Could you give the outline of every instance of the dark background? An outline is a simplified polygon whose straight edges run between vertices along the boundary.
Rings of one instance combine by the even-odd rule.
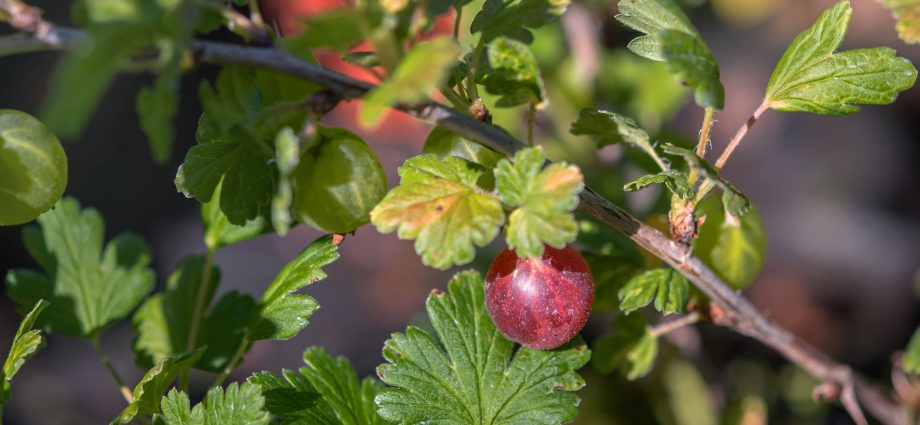
[[[834,357],[884,382],[889,374],[892,352],[904,348],[920,317],[915,289],[920,282],[920,166],[920,88],[904,92],[894,105],[866,107],[857,115],[841,118],[767,111],[724,171],[759,207],[767,230],[768,248],[765,271],[745,293],[770,317]],[[173,178],[186,150],[191,146],[200,108],[196,94],[200,79],[213,77],[215,69],[204,67],[184,77],[174,153],[167,165],[154,165],[136,119],[134,94],[152,78],[142,74],[120,75],[107,91],[82,138],[64,141],[70,167],[67,194],[99,210],[106,219],[106,239],[128,230],[142,235],[152,247],[159,286],[182,256],[204,253],[197,202],[176,193]],[[301,367],[302,349],[315,344],[352,360],[361,375],[373,374],[384,339],[420,318],[427,293],[443,286],[450,274],[423,267],[410,243],[365,226],[341,246],[342,259],[327,268],[330,278],[306,289],[322,306],[302,333],[290,341],[257,343],[232,378],[243,379],[254,371]],[[691,15],[719,61],[726,94],[725,111],[719,112],[712,138],[717,152],[757,106],[774,64],[790,40],[814,20],[830,1],[722,0],[691,9]],[[85,341],[50,335],[47,346],[16,376],[12,400],[6,409],[5,424],[107,424],[124,406],[116,387]],[[239,289],[257,295],[291,257],[321,233],[301,226],[284,238],[268,235],[218,251],[215,261],[222,271],[221,291]],[[702,340],[703,369],[715,404],[721,405],[739,361],[751,360],[768,375],[781,373],[782,360],[757,342],[703,325],[700,332],[688,331],[688,338]],[[0,58],[0,106],[38,115],[59,55],[53,52]],[[896,38],[890,14],[871,0],[853,0],[854,19],[843,48],[889,46],[920,65],[920,46],[908,46]],[[643,384],[623,385],[621,378],[599,378],[588,371],[589,379],[580,423],[620,423],[621,415],[604,413],[633,398],[625,390],[641,390]],[[403,160],[420,152],[427,128],[414,123],[398,132],[362,132],[385,166],[391,187],[397,183],[396,168]],[[134,383],[143,373],[133,365],[130,343],[134,332],[125,320],[103,334],[103,345],[127,380]],[[13,267],[36,267],[20,242],[21,227],[0,227],[0,276]],[[606,15],[592,18],[607,47],[623,45],[634,35],[612,21],[614,5]],[[796,421],[788,403],[771,414],[770,423],[849,423],[836,409]],[[9,299],[0,295],[0,349],[11,340],[20,319]],[[668,128],[694,137],[701,119],[701,109],[688,104]],[[69,23],[66,1],[35,2],[53,22]],[[587,338],[594,338],[607,325],[605,317],[588,325]],[[214,377],[202,373],[192,384],[199,391]],[[355,127],[343,114],[333,114],[329,122]]]

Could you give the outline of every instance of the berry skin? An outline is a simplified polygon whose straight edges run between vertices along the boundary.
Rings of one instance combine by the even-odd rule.
[[[496,257],[489,269],[486,278],[485,296],[486,306],[490,316],[501,333],[508,338],[525,346],[536,349],[551,349],[562,345],[577,335],[586,323],[592,306],[594,295],[594,282],[588,265],[579,253],[569,245],[560,250],[546,246],[542,258],[520,259],[513,250],[506,249]]]

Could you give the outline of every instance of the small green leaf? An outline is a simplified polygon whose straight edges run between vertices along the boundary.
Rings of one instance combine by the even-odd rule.
[[[271,221],[264,216],[260,216],[248,221],[242,226],[231,224],[220,208],[220,202],[221,184],[217,184],[211,201],[201,204],[201,215],[204,228],[204,240],[207,247],[212,250],[231,245],[266,233],[272,230]]]
[[[304,354],[304,360],[307,366],[298,372],[284,370],[283,379],[267,372],[258,373],[247,380],[259,385],[266,400],[266,409],[285,424],[307,424],[380,425],[388,424],[377,413],[374,398],[384,387],[380,382],[372,378],[368,378],[360,382],[354,369],[344,357],[334,358],[321,348],[310,348]]]
[[[718,65],[709,49],[698,36],[675,30],[664,30],[658,36],[663,44],[663,55],[671,73],[677,75],[686,85],[695,87],[695,102],[701,106],[722,109],[724,105],[724,88],[720,80],[720,74]]]
[[[646,34],[632,40],[627,47],[637,55],[656,61],[667,61],[670,73],[678,75],[686,84],[696,87],[696,101],[700,106],[721,109],[724,105],[724,89],[719,79],[720,75],[719,68],[711,51],[699,33],[677,4],[671,0],[621,0],[618,4],[619,13],[615,18],[626,26]]]
[[[545,244],[560,249],[577,237],[577,225],[572,212],[578,204],[578,196],[584,187],[583,177],[577,166],[567,164],[563,162],[554,163],[543,169],[543,165],[546,160],[542,148],[526,148],[517,152],[512,161],[504,159],[498,163],[495,172],[498,191],[504,203],[517,208],[510,214],[507,232],[507,244],[522,258],[537,258],[543,254]]]
[[[656,174],[643,176],[638,179],[624,185],[624,190],[629,191],[637,191],[652,184],[665,184],[668,190],[682,199],[686,199],[691,198],[694,194],[693,188],[689,183],[686,176],[682,171],[674,170],[667,170]]]
[[[0,415],[2,415],[2,406],[9,398],[10,384],[12,379],[18,372],[23,365],[42,345],[44,341],[41,331],[33,328],[38,317],[49,304],[46,300],[38,300],[31,310],[23,319],[14,337],[9,353],[4,362],[3,367],[0,371]]]
[[[34,219],[52,207],[61,197],[67,184],[67,159],[63,149],[56,137],[48,128],[35,118],[25,113],[7,109],[0,109],[0,179],[0,225],[12,225],[25,223]]]
[[[168,161],[172,152],[174,134],[174,120],[178,109],[179,89],[184,51],[180,49],[171,42],[163,42],[161,46],[160,61],[163,65],[152,86],[141,89],[137,94],[136,107],[142,129],[149,139],[151,153],[155,162],[159,164],[163,164]]]
[[[620,290],[618,294],[620,301],[620,310],[628,314],[654,302],[655,309],[665,315],[681,313],[686,310],[690,292],[689,283],[681,274],[669,268],[656,268],[644,272],[632,278]]]
[[[743,289],[753,282],[762,269],[766,252],[766,242],[763,224],[758,212],[755,207],[739,218],[725,216],[724,211],[714,202],[703,201],[698,208],[697,215],[706,215],[706,220],[698,231],[700,236],[696,241],[694,250],[701,260],[712,268],[718,276],[735,289]]]
[[[300,140],[290,127],[284,127],[275,138],[275,164],[278,170],[278,186],[272,201],[271,215],[273,226],[278,234],[284,236],[288,231],[292,221],[290,210],[293,199],[293,193],[290,176],[296,168],[300,159]]]
[[[88,208],[81,211],[80,204],[73,198],[63,198],[53,210],[39,217],[40,228],[30,227],[23,230],[25,246],[46,273],[18,269],[9,271],[6,277],[7,292],[21,310],[30,308],[40,299],[50,300],[51,304],[37,322],[48,331],[85,339],[97,334],[117,320],[126,317],[147,295],[154,285],[154,275],[151,269],[149,248],[140,237],[132,234],[122,234],[111,240],[103,250],[104,223],[96,209]]]
[[[694,365],[679,359],[664,364],[662,381],[667,392],[667,399],[675,418],[675,425],[712,425],[725,424],[718,419],[720,413],[710,395],[711,393],[708,385]]]
[[[594,352],[592,364],[596,370],[605,374],[617,370],[629,380],[635,380],[645,376],[650,372],[658,352],[658,338],[651,334],[645,319],[642,315],[631,315],[621,314],[614,320],[612,332],[598,340],[593,348]]]
[[[307,320],[319,306],[313,297],[294,293],[302,288],[325,278],[327,274],[321,269],[339,258],[338,249],[331,236],[323,236],[308,246],[278,274],[263,294],[258,304],[256,315],[249,326],[248,338],[252,340],[271,339],[289,339],[293,337],[308,324]]]
[[[902,361],[902,368],[906,373],[913,374],[920,374],[920,328],[918,328],[913,335],[904,353]]]
[[[535,59],[526,44],[500,36],[487,45],[487,58],[486,67],[477,73],[477,83],[482,84],[489,93],[500,96],[496,103],[497,107],[511,107],[523,104],[541,104],[545,99],[544,85]]]
[[[361,124],[367,127],[375,126],[382,117],[386,108],[398,104],[415,104],[425,100],[429,95],[444,84],[461,50],[458,44],[449,37],[440,37],[417,44],[412,49],[402,60],[391,77],[378,87],[370,91],[365,97],[360,116]]]
[[[571,2],[570,0],[486,0],[482,8],[474,18],[470,28],[471,33],[481,32],[481,43],[487,43],[496,38],[503,36],[529,44],[533,41],[533,35],[530,30],[539,28],[554,20],[564,12]]]
[[[173,389],[162,400],[161,405],[162,415],[157,415],[155,420],[164,425],[268,425],[270,421],[270,414],[264,410],[265,400],[261,393],[258,385],[246,382],[241,385],[232,382],[226,389],[216,388],[211,389],[203,401],[191,409],[189,397],[183,392]]]
[[[223,370],[231,359],[241,342],[255,307],[255,301],[249,296],[233,291],[224,294],[214,307],[210,309],[220,277],[220,270],[213,266],[205,283],[203,274],[206,260],[202,257],[189,257],[182,260],[168,279],[164,291],[149,297],[133,316],[133,324],[137,335],[133,343],[137,364],[143,368],[149,368],[166,358],[175,356],[200,347],[208,347],[196,359],[195,368],[216,372]],[[197,340],[188,346],[194,312],[198,304],[199,293],[204,297],[200,300],[201,315]]]
[[[133,391],[133,400],[112,423],[114,424],[127,424],[136,418],[152,415],[159,412],[161,400],[172,385],[177,375],[188,368],[197,361],[203,351],[198,351],[167,357],[160,361],[144,375]]]
[[[638,123],[633,119],[617,113],[589,108],[585,108],[580,111],[578,119],[573,123],[570,129],[570,134],[591,136],[598,139],[598,148],[617,143],[624,143],[644,152],[653,158],[657,158],[658,154],[652,146],[648,133],[640,127]]]
[[[399,239],[415,239],[416,252],[422,257],[422,262],[430,267],[445,269],[453,265],[461,265],[471,262],[475,255],[474,245],[483,246],[494,240],[505,217],[501,203],[496,195],[482,191],[477,186],[477,181],[484,172],[480,166],[457,157],[440,158],[432,153],[411,158],[398,169],[401,180],[400,185],[390,191],[371,213],[371,221],[381,233],[389,233],[396,230]]]
[[[909,44],[913,44],[920,43],[920,0],[877,0],[884,6],[891,10],[892,14],[897,20],[896,28],[899,36],[903,41]]]
[[[747,197],[728,181],[720,176],[718,172],[709,163],[698,156],[693,151],[673,145],[668,143],[662,146],[663,151],[668,154],[682,156],[689,166],[694,169],[703,177],[708,179],[723,191],[722,202],[724,208],[726,212],[735,217],[741,217],[750,210],[751,204]]]
[[[436,127],[429,135],[423,148],[423,153],[435,154],[442,158],[449,156],[455,156],[480,165],[485,169],[476,183],[484,189],[489,190],[494,188],[495,182],[493,170],[499,160],[504,159],[503,155],[480,144],[465,139],[442,127]]]
[[[378,412],[384,419],[403,424],[441,423],[446,425],[491,424],[562,424],[573,420],[577,411],[578,397],[571,392],[584,386],[584,380],[574,372],[588,361],[590,353],[578,339],[556,350],[544,351],[523,347],[514,352],[514,343],[502,336],[489,318],[484,303],[482,278],[476,272],[465,272],[457,275],[450,281],[448,294],[435,292],[428,299],[426,307],[437,337],[410,325],[405,334],[395,334],[384,346],[385,364],[378,367],[378,374],[383,382],[390,386],[377,396]]]
[[[773,109],[792,112],[801,111],[827,115],[844,115],[857,112],[860,104],[888,104],[894,101],[899,92],[912,87],[917,77],[917,71],[909,60],[895,56],[895,51],[884,47],[851,50],[838,53],[834,53],[841,43],[848,28],[852,12],[849,1],[843,0],[825,11],[811,27],[798,35],[792,42],[776,66],[766,89],[765,101]]]

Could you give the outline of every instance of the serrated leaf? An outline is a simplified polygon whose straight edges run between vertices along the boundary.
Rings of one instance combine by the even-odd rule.
[[[104,225],[101,217],[95,209],[89,208],[81,211],[80,205],[74,198],[64,198],[49,212],[38,218],[40,228],[32,227],[24,229],[23,238],[27,248],[45,273],[19,269],[9,271],[6,277],[7,292],[20,309],[30,308],[40,299],[50,300],[51,304],[36,323],[53,333],[59,333],[78,338],[89,338],[111,325],[115,321],[125,317],[140,303],[153,287],[155,274],[149,269],[150,257],[149,248],[140,237],[132,234],[122,234],[111,240],[103,250]]]
[[[652,145],[648,133],[640,127],[638,123],[633,119],[617,113],[589,108],[583,108],[579,113],[578,119],[571,125],[570,133],[574,135],[583,135],[598,138],[598,148],[617,143],[624,143],[642,151],[654,158],[658,156]]]
[[[307,320],[319,306],[313,298],[303,294],[298,294],[294,292],[325,278],[327,274],[321,269],[339,258],[338,248],[330,234],[316,240],[309,245],[277,275],[259,300],[256,314],[249,327],[248,338],[253,341],[264,339],[288,339],[293,337],[308,324]]]
[[[304,424],[381,425],[388,424],[377,413],[374,398],[384,387],[380,382],[372,378],[368,378],[360,382],[354,369],[344,357],[334,358],[323,349],[314,347],[307,350],[304,354],[304,360],[307,365],[298,372],[284,370],[284,380],[265,371],[249,378],[249,382],[259,384],[266,399],[266,408],[285,424]]]
[[[365,96],[360,115],[360,123],[366,127],[371,127],[376,125],[382,117],[386,108],[398,104],[415,104],[425,100],[429,95],[444,84],[461,50],[458,44],[449,37],[440,37],[417,44],[412,49],[401,61],[392,76],[379,86],[371,91]]]
[[[756,208],[752,209],[740,218],[726,218],[723,210],[712,202],[702,202],[698,209],[697,216],[706,215],[706,220],[698,231],[700,236],[696,241],[694,250],[701,260],[712,268],[715,273],[733,288],[742,289],[748,286],[758,275],[763,267],[766,251],[766,241],[763,223]]]
[[[264,409],[265,400],[261,393],[258,385],[246,382],[241,385],[232,382],[225,390],[219,387],[211,389],[203,401],[191,409],[189,397],[183,392],[173,389],[162,400],[161,405],[162,415],[158,415],[156,419],[165,425],[269,425],[271,416]]]
[[[670,192],[682,199],[686,199],[691,198],[694,194],[693,188],[689,183],[686,176],[683,172],[676,170],[667,170],[656,174],[646,175],[624,185],[624,190],[629,191],[637,191],[652,184],[664,184]]]
[[[439,269],[469,263],[475,256],[474,244],[482,247],[493,240],[505,218],[501,203],[496,195],[479,190],[476,184],[483,172],[480,166],[454,156],[442,158],[432,154],[428,154],[409,158],[398,170],[401,180],[400,185],[390,191],[371,213],[371,220],[380,233],[389,233],[396,230],[399,239],[415,239],[415,247],[424,264]]]
[[[920,0],[877,0],[884,6],[891,10],[892,14],[897,20],[896,28],[899,36],[903,41],[909,44],[913,44],[920,43]]]
[[[474,18],[470,28],[471,33],[481,32],[481,43],[487,43],[496,38],[503,36],[529,44],[533,41],[533,35],[530,30],[540,28],[555,19],[563,13],[571,2],[570,0],[486,0],[482,8]]]
[[[2,415],[2,407],[9,398],[10,382],[27,360],[42,346],[44,339],[40,330],[33,328],[38,317],[49,304],[46,300],[38,300],[29,313],[23,319],[14,337],[8,354],[0,371],[0,415]]]
[[[827,115],[844,115],[857,112],[860,104],[887,104],[893,102],[900,91],[910,88],[916,80],[917,72],[909,60],[895,56],[895,51],[884,47],[851,50],[834,53],[841,43],[848,28],[852,12],[849,2],[844,0],[825,11],[811,27],[798,35],[792,42],[776,66],[766,89],[765,102],[773,109],[792,112],[801,111]]]
[[[913,335],[905,350],[902,360],[902,368],[906,373],[913,374],[920,374],[920,328],[918,328]]]
[[[748,198],[732,184],[727,180],[721,177],[718,172],[706,161],[698,156],[693,151],[670,144],[664,144],[661,149],[666,153],[683,157],[689,166],[697,171],[701,176],[708,179],[723,191],[722,201],[723,207],[727,213],[735,217],[741,217],[750,210],[751,204]]]
[[[576,340],[556,350],[544,351],[523,347],[514,352],[514,343],[502,336],[491,321],[484,304],[483,281],[476,272],[463,272],[455,276],[448,285],[449,293],[433,293],[425,304],[437,337],[410,325],[405,334],[395,334],[384,346],[385,364],[378,367],[378,374],[389,387],[377,396],[378,413],[387,420],[403,424],[441,423],[447,425],[496,424],[562,424],[574,419],[579,398],[571,392],[584,386],[584,380],[574,372],[588,361],[590,353],[581,341]]]
[[[150,415],[160,412],[160,401],[172,385],[177,375],[188,368],[199,359],[204,350],[196,351],[168,357],[161,360],[143,376],[133,391],[133,399],[117,418],[111,423],[116,424],[127,424],[136,418]]]
[[[699,38],[699,33],[677,4],[671,0],[621,0],[618,4],[618,14],[614,17],[623,24],[628,27],[645,34],[632,40],[628,45],[629,49],[638,55],[652,60],[661,61],[665,60],[663,52],[663,41],[659,35],[662,31],[669,30],[678,31]]]
[[[59,141],[45,125],[30,115],[16,110],[0,109],[0,161],[3,165],[0,169],[0,213],[0,225],[13,225],[25,223],[34,219],[51,208],[62,196],[67,184],[67,157]]]
[[[233,291],[224,294],[215,305],[211,307],[220,277],[220,270],[213,266],[205,283],[203,275],[206,261],[204,257],[187,257],[181,261],[168,279],[164,291],[149,297],[133,316],[133,325],[137,334],[133,344],[137,364],[143,368],[149,368],[164,359],[182,354],[189,350],[207,347],[196,359],[195,368],[216,372],[224,369],[231,359],[241,342],[255,308],[255,302],[250,296]],[[201,310],[196,341],[189,342],[194,312],[199,303],[199,294]]]
[[[430,154],[435,154],[442,158],[449,156],[455,156],[480,165],[485,169],[477,182],[478,186],[490,191],[494,188],[495,182],[493,170],[495,166],[505,156],[478,143],[469,141],[442,127],[435,127],[429,135],[423,148],[423,153]]]
[[[249,220],[243,225],[231,224],[220,208],[220,202],[221,184],[217,184],[211,201],[201,204],[201,214],[204,230],[204,242],[209,249],[214,250],[240,242],[267,233],[273,229],[269,218],[262,216]]]
[[[598,340],[593,348],[594,353],[592,361],[593,367],[598,371],[606,374],[616,370],[629,380],[635,380],[645,376],[650,372],[658,352],[658,339],[650,333],[646,320],[642,315],[631,315],[621,314],[614,319],[612,332]]]
[[[646,271],[631,278],[617,294],[620,301],[620,310],[627,314],[649,305],[654,301],[654,308],[665,315],[685,312],[689,298],[689,282],[680,273],[668,268],[658,268]]]
[[[578,204],[578,195],[584,189],[583,177],[578,167],[564,162],[553,163],[544,169],[543,165],[546,160],[541,147],[521,149],[514,156],[512,161],[503,158],[497,165],[495,171],[497,189],[504,203],[517,208],[510,214],[507,230],[507,241],[509,248],[514,249],[520,258],[537,258],[543,254],[545,244],[560,249],[577,237],[577,225],[572,212]]]
[[[720,74],[718,65],[709,49],[698,36],[675,30],[666,30],[657,34],[663,44],[662,53],[670,72],[678,76],[686,85],[695,87],[695,102],[701,106],[722,109],[724,105],[724,88],[720,80]]]
[[[511,107],[523,104],[541,104],[545,99],[544,85],[535,59],[527,45],[517,41],[503,37],[498,37],[487,45],[487,58],[486,67],[477,73],[477,83],[482,84],[489,93],[500,96],[496,103],[497,107]]]

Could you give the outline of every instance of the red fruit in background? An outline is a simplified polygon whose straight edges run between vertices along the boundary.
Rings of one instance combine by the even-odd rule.
[[[537,349],[552,349],[564,344],[580,332],[587,320],[592,306],[594,294],[594,282],[588,265],[581,255],[569,245],[562,250],[546,246],[542,257],[534,259],[520,259],[513,250],[506,249],[496,257],[489,269],[486,278],[485,299],[488,312],[500,332],[508,338],[523,345]]]

